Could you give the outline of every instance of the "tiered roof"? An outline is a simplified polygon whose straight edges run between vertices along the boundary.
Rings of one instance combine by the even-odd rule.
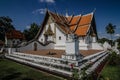
[[[98,34],[96,32],[96,28],[94,16],[93,12],[88,14],[83,15],[79,15],[75,16],[74,15],[66,17],[66,16],[61,15],[57,13],[53,13],[53,12],[47,10],[46,13],[44,20],[41,26],[42,27],[40,31],[38,33],[37,37],[40,35],[43,30],[44,27],[48,20],[48,18],[50,15],[52,19],[58,26],[59,24],[59,29],[64,33],[66,34],[71,33],[73,33],[79,36],[86,36],[88,32],[90,29],[90,27],[92,27],[93,33]],[[91,25],[94,24],[94,27]]]

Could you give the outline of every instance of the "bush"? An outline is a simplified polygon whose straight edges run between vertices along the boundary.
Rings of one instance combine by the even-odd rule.
[[[116,54],[116,52],[112,51],[110,55],[110,60],[109,64],[112,65],[120,65],[120,55]]]

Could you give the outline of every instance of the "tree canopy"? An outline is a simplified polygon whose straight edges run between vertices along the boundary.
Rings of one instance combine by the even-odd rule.
[[[12,19],[7,16],[3,16],[1,17],[0,18],[0,40],[4,40],[4,36],[7,31],[14,30],[15,29],[12,23]]]
[[[0,27],[5,29],[7,32],[7,30],[11,30],[15,29],[12,23],[12,19],[7,16],[3,16],[1,17],[0,18]]]
[[[33,23],[31,24],[29,29],[25,29],[23,32],[23,33],[25,36],[27,41],[29,41],[33,39],[37,34],[39,29],[39,26],[35,23]]]

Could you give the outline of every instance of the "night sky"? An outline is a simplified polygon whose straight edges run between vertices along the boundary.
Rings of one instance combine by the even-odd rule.
[[[95,17],[96,21],[97,29],[99,36],[100,37],[108,37],[110,36],[106,34],[105,29],[105,28],[108,23],[113,23],[111,24],[116,25],[116,31],[115,35],[116,37],[120,36],[120,0],[0,0],[0,16],[8,16],[13,20],[13,24],[16,29],[19,30],[23,31],[25,29],[29,28],[30,24],[34,22],[40,25],[42,23],[45,13],[45,8],[47,8],[52,11],[57,12],[64,15],[65,15],[67,11],[69,15],[75,14],[73,15],[85,14],[93,12],[95,9]]]

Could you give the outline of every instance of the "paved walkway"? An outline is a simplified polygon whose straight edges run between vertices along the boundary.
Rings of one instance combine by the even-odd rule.
[[[65,54],[65,50],[59,50],[51,49],[48,49],[44,50],[39,50],[35,51],[31,50],[27,51],[23,51],[23,53],[32,54],[44,56],[54,57],[61,58],[62,55]],[[101,50],[80,50],[80,53],[84,56],[86,57],[87,56],[97,53],[103,51]]]

